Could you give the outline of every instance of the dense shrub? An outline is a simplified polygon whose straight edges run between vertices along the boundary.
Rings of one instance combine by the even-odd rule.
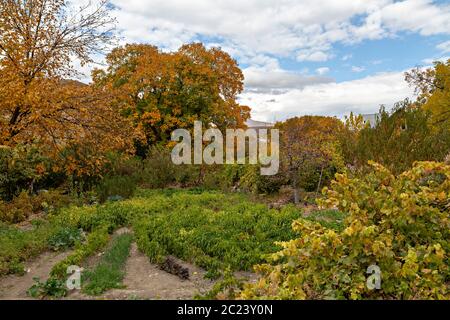
[[[137,187],[136,181],[133,177],[125,176],[112,176],[110,177],[106,177],[98,184],[96,188],[98,197],[100,202],[103,203],[108,200],[117,199],[126,199],[132,197]]]
[[[23,190],[28,190],[33,191],[33,185],[37,185],[39,181],[45,178],[46,174],[46,169],[48,165],[48,161],[36,147],[32,146],[23,146],[19,145],[14,148],[4,146],[0,146],[0,199],[9,201]]]
[[[375,161],[383,165],[396,174],[409,170],[415,161],[443,161],[450,150],[450,136],[448,128],[433,125],[432,114],[421,108],[416,107],[407,100],[396,105],[390,114],[384,108],[380,110],[379,122],[373,128],[368,126],[360,130],[348,131],[346,135],[341,135],[341,143],[343,147],[346,163],[361,167],[366,165],[369,160]],[[347,141],[353,141],[350,145]]]
[[[18,223],[23,221],[27,219],[33,212],[33,207],[30,197],[27,192],[22,192],[19,196],[14,198],[12,202],[4,202],[0,201],[0,221],[10,223]]]
[[[171,153],[169,149],[163,147],[155,146],[150,149],[146,157],[143,161],[143,170],[141,178],[141,182],[144,186],[152,188],[162,188],[177,184],[183,186],[193,186],[198,184],[201,180],[202,166],[192,165],[174,165],[171,159]]]
[[[271,263],[257,266],[256,270],[263,276],[256,284],[249,284],[240,294],[239,298],[318,299],[450,299],[448,284],[450,273],[449,269],[450,231],[450,167],[441,163],[423,162],[415,165],[411,170],[396,177],[383,167],[372,163],[373,171],[362,178],[351,178],[345,174],[338,175],[330,190],[323,191],[328,198],[320,203],[326,207],[335,207],[350,214],[345,221],[345,229],[341,231],[332,230],[310,221],[299,220],[294,223],[294,230],[300,234],[299,238],[283,244],[284,249],[271,257]],[[366,285],[368,266],[377,265],[381,270],[381,289],[370,291]]]
[[[2,224],[0,222],[0,276],[3,275],[13,273],[23,274],[25,271],[23,262],[37,255],[48,248],[48,239],[55,228],[48,223],[42,222],[44,223],[36,223],[31,230],[21,230],[16,227]]]
[[[77,228],[71,227],[62,227],[54,232],[49,238],[48,241],[49,248],[56,251],[64,250],[74,246],[75,244],[80,242],[84,239],[84,235],[82,230]]]
[[[268,194],[278,192],[283,185],[287,183],[286,179],[283,175],[267,176],[262,176],[260,173],[261,166],[257,165],[225,165],[220,172],[216,173],[221,178],[221,187],[226,190],[235,189],[239,189],[239,190],[253,193]]]
[[[53,190],[49,191],[42,191],[35,195],[31,195],[27,192],[23,191],[9,202],[4,202],[0,201],[0,221],[10,223],[19,223],[26,220],[30,215],[38,213],[48,213],[56,211],[75,202],[76,199],[72,199],[70,196],[62,194],[62,192],[58,190]]]
[[[269,194],[273,193],[278,192],[283,185],[287,183],[287,179],[285,179],[283,175],[268,176],[264,176],[260,174],[261,167],[258,165],[246,165],[243,169],[243,174],[240,179],[240,185],[244,191],[245,190],[255,193]]]
[[[139,248],[150,257],[153,262],[162,262],[167,255],[173,255],[179,258],[196,264],[206,269],[209,277],[218,277],[220,271],[229,266],[233,270],[250,270],[253,265],[262,261],[263,255],[275,252],[278,248],[275,242],[285,240],[292,236],[291,223],[301,214],[293,207],[286,207],[282,211],[270,210],[265,205],[252,203],[241,195],[226,195],[215,192],[204,192],[200,194],[189,194],[185,192],[179,192],[167,197],[156,197],[138,201],[133,205],[136,218],[133,223],[133,227]],[[137,213],[139,208],[145,209],[141,215]]]

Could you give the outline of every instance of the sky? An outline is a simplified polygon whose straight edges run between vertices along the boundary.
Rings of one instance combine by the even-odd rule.
[[[166,51],[177,50],[182,44],[201,41],[208,47],[220,47],[238,61],[245,77],[245,90],[239,97],[239,103],[252,107],[252,118],[261,121],[280,121],[291,117],[305,115],[322,115],[343,117],[352,111],[358,113],[376,113],[383,104],[389,109],[394,103],[413,96],[413,90],[404,80],[404,73],[412,68],[430,66],[433,61],[450,58],[450,0],[408,0],[402,1],[382,0],[140,0],[110,0],[111,13],[117,20],[117,33],[122,44],[139,42],[155,45]]]

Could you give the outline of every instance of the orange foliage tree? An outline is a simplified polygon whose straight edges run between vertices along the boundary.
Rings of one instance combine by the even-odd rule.
[[[106,1],[100,1],[95,4],[90,3],[77,9],[73,9],[67,0],[35,0],[31,1],[1,0],[0,6],[0,144],[12,146],[20,144],[38,143],[53,156],[61,155],[63,150],[73,147],[84,150],[89,154],[78,153],[77,157],[70,156],[66,157],[67,163],[60,163],[70,174],[79,171],[79,161],[89,161],[85,169],[90,170],[99,164],[100,159],[86,150],[95,150],[95,154],[101,155],[103,151],[126,147],[129,133],[125,132],[126,124],[115,109],[106,103],[107,95],[79,82],[64,80],[77,75],[70,62],[76,57],[82,64],[90,63],[92,54],[104,48],[111,41],[110,32],[113,21],[109,16]]]
[[[327,167],[333,170],[343,167],[343,161],[341,155],[338,139],[338,134],[344,129],[344,125],[338,118],[314,116],[299,117],[295,117],[275,126],[280,129],[281,135],[280,147],[281,163],[281,169],[289,181],[294,191],[295,203],[299,203],[299,187],[304,184],[306,178],[313,181],[317,186],[317,192],[324,181],[324,172]],[[318,179],[311,175],[318,175]]]
[[[195,120],[203,121],[205,126],[213,124],[221,129],[243,127],[245,122],[250,116],[250,109],[237,103],[237,95],[243,91],[243,74],[236,62],[228,54],[217,48],[207,49],[201,44],[197,43],[182,46],[177,52],[169,53],[163,53],[154,46],[142,44],[131,44],[114,49],[107,57],[108,70],[94,70],[94,82],[97,88],[111,93],[114,98],[112,102],[113,106],[121,109],[122,114],[133,121],[136,134],[141,137],[140,143],[145,149],[150,145],[157,143],[168,143],[172,130],[180,128],[191,128]]]

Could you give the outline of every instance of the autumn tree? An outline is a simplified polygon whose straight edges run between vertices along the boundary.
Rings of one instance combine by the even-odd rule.
[[[416,68],[406,74],[406,80],[411,86],[415,87],[418,98],[416,104],[423,108],[423,109],[432,113],[432,125],[436,127],[444,127],[450,131],[450,59],[445,62],[436,62],[433,68],[426,69]]]
[[[337,138],[338,133],[343,129],[343,124],[339,119],[328,117],[305,116],[290,119],[282,123],[279,123],[275,126],[281,131],[280,151],[282,172],[286,176],[294,190],[294,197],[295,203],[299,203],[300,199],[299,192],[299,187],[312,187],[307,184],[313,185],[318,190],[323,183],[325,179],[324,173],[328,173],[328,179],[332,178],[337,169],[343,166]]]
[[[45,148],[56,155],[69,146],[77,146],[85,148],[92,143],[92,149],[97,151],[126,146],[126,137],[119,132],[126,126],[115,110],[105,103],[107,97],[105,93],[96,92],[93,88],[74,81],[66,81],[77,74],[71,63],[74,59],[78,59],[82,65],[92,61],[92,54],[98,52],[111,42],[111,31],[113,21],[109,16],[106,1],[100,1],[95,4],[89,3],[76,9],[66,0],[35,0],[31,1],[13,0],[0,0],[0,144],[13,146],[19,143],[39,142]],[[69,166],[75,167],[74,161],[70,161]],[[99,160],[87,157],[94,161]]]
[[[112,104],[121,110],[122,114],[133,121],[136,134],[142,138],[139,142],[144,152],[152,144],[169,142],[172,130],[180,128],[191,128],[195,120],[203,121],[206,126],[213,124],[222,129],[229,128],[242,127],[250,115],[250,109],[237,103],[237,95],[243,91],[243,75],[236,62],[228,54],[217,48],[207,49],[201,44],[197,43],[182,46],[177,52],[167,53],[161,52],[157,47],[141,44],[131,44],[114,49],[107,57],[108,70],[95,70],[94,75],[95,85],[100,89],[113,95]]]
[[[358,151],[356,147],[358,143],[361,131],[366,128],[371,126],[367,123],[365,125],[362,115],[355,115],[352,111],[349,116],[345,118],[345,125],[342,129],[338,131],[337,135],[341,149],[344,160],[347,165],[353,166],[357,164],[358,156]]]

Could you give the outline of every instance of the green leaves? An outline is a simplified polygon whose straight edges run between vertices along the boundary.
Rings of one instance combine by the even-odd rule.
[[[385,168],[375,163],[370,163],[373,169],[360,179],[338,174],[330,189],[323,191],[327,199],[319,201],[321,206],[328,208],[336,207],[340,210],[348,212],[344,229],[333,231],[315,222],[300,220],[293,223],[294,230],[299,234],[299,238],[282,244],[284,249],[273,256],[270,264],[256,267],[263,277],[255,284],[248,284],[238,296],[243,299],[252,299],[262,297],[286,299],[313,299],[317,298],[360,299],[449,299],[448,280],[450,273],[448,265],[450,243],[450,210],[441,202],[446,202],[450,197],[450,166],[433,162],[418,163],[410,170],[396,177]],[[365,284],[367,267],[374,264],[380,267],[382,275],[381,291],[369,291]]]
[[[66,285],[64,281],[53,277],[50,277],[47,281],[41,282],[39,278],[34,278],[35,283],[27,292],[28,295],[33,298],[47,298],[45,297],[60,298],[65,297],[67,293]]]
[[[181,259],[192,262],[206,269],[209,277],[215,278],[220,275],[220,271],[229,266],[233,270],[251,270],[253,265],[262,261],[264,255],[274,252],[279,248],[273,243],[289,239],[294,235],[291,229],[291,221],[299,217],[299,212],[291,207],[280,211],[268,210],[266,206],[250,203],[243,195],[225,195],[220,193],[206,192],[198,195],[185,191],[180,191],[170,197],[164,197],[148,198],[144,200],[149,208],[163,206],[166,210],[152,210],[150,214],[143,214],[134,220],[133,227],[139,248],[147,254],[153,262],[160,262],[166,255],[174,255]],[[128,210],[133,210],[134,206],[131,202]]]
[[[88,282],[83,287],[84,292],[91,295],[99,295],[110,289],[123,287],[121,283],[125,275],[125,266],[129,253],[133,239],[132,234],[124,234],[116,237],[113,241],[111,245],[106,251],[101,260],[94,269],[83,274],[83,279]]]

